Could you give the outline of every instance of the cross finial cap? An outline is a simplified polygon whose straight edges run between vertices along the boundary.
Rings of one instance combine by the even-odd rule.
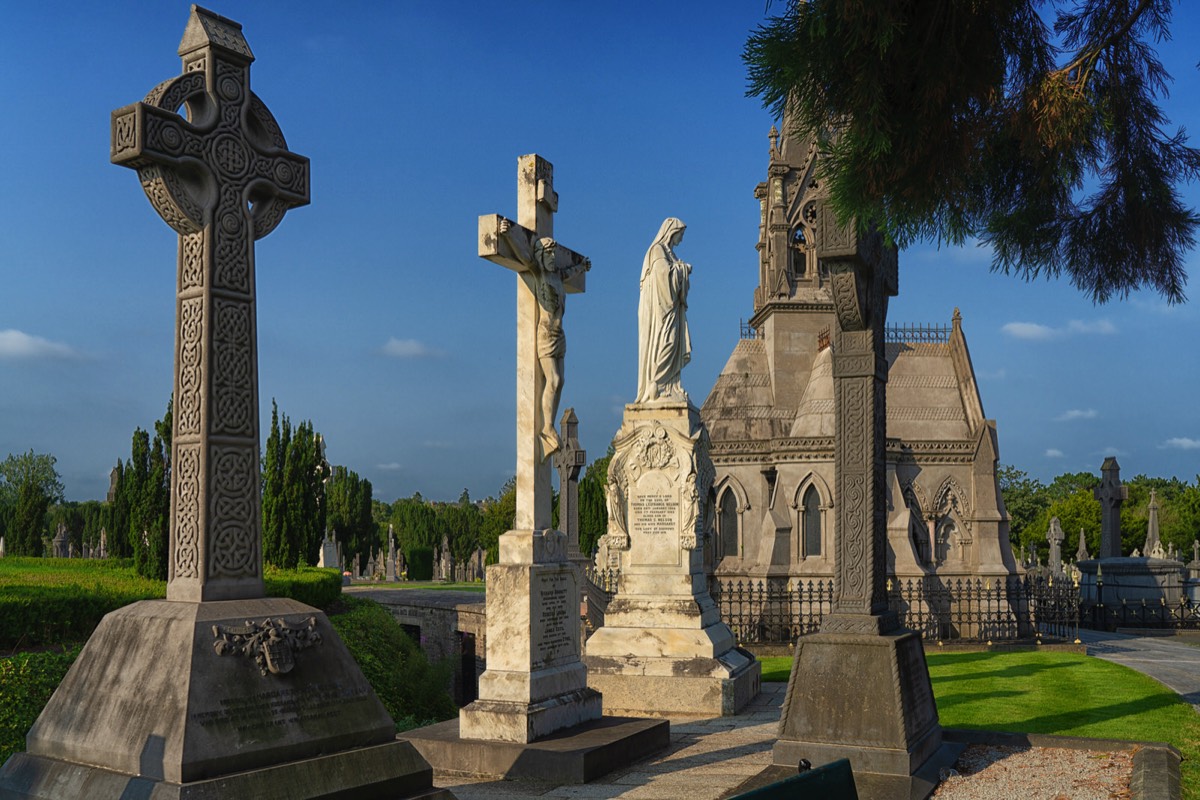
[[[209,47],[217,49],[248,64],[254,61],[254,57],[242,32],[241,24],[194,4],[192,4],[189,20],[179,47],[178,55],[182,57],[197,50]]]

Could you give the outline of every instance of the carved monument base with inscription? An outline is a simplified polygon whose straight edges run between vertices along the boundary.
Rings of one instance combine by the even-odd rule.
[[[480,678],[478,699],[460,711],[461,737],[526,743],[601,716],[601,697],[587,686],[586,671],[579,658],[579,635],[578,580],[574,567],[566,558],[566,535],[556,530],[540,531],[511,531],[500,537],[500,563],[487,567],[487,608],[488,630],[487,669]]]
[[[155,800],[215,800],[228,797],[355,798],[454,798],[450,792],[432,788],[432,770],[409,743],[396,740],[394,723],[322,612],[290,599],[262,598],[198,603],[151,600],[130,605],[106,615],[27,736],[27,752],[14,755],[0,773],[0,798],[151,798]]]
[[[777,741],[773,751],[773,764],[794,769],[802,758],[816,765],[842,758],[850,759],[861,798],[926,798],[938,782],[938,770],[954,763],[963,746],[943,742],[920,635],[900,628],[878,634],[879,624],[889,624],[888,618],[845,615],[850,623],[860,619],[864,633],[819,633],[803,636],[796,640],[794,660]]]
[[[717,716],[734,714],[759,693],[762,668],[753,655],[741,649],[708,592],[702,561],[703,537],[710,535],[709,496],[714,472],[708,451],[708,436],[697,410],[687,400],[651,402],[626,406],[623,423],[616,435],[608,475],[609,528],[602,550],[616,556],[620,570],[618,592],[606,611],[605,624],[586,642],[588,685],[604,694],[606,713],[664,716]]]

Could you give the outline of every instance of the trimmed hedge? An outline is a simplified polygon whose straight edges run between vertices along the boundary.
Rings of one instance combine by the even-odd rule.
[[[165,598],[166,583],[137,576],[130,559],[117,560],[51,559],[6,557],[0,560],[0,653],[48,645],[59,645],[86,640],[106,614],[135,601]],[[341,578],[336,570],[305,567],[294,570],[278,570],[268,567],[263,577],[267,596],[286,597],[323,609],[337,601],[341,595]]]
[[[324,610],[341,598],[342,577],[339,571],[332,568],[300,567],[295,570],[281,570],[268,566],[264,572],[264,580],[266,595],[274,597],[287,597],[317,608]]]
[[[342,599],[346,612],[329,616],[331,624],[348,648],[389,713],[396,722],[398,732],[452,718],[457,715],[458,710],[449,693],[453,667],[446,661],[431,665],[417,644],[405,634],[399,624],[387,609],[373,601],[347,596]]]
[[[0,764],[5,763],[14,752],[24,751],[26,734],[78,655],[80,648],[75,647],[63,652],[24,653],[0,659]]]

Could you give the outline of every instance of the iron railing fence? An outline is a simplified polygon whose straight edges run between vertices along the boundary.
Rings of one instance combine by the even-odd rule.
[[[1037,576],[1012,576],[995,579],[942,579],[932,576],[921,579],[889,580],[888,590],[889,606],[899,615],[902,626],[920,633],[928,641],[993,641],[1033,639],[1040,635],[1075,640],[1080,620],[1079,590],[1072,582]],[[784,644],[819,629],[823,615],[832,609],[834,590],[832,579],[749,580],[712,578],[708,585],[724,621],[731,627],[740,642],[751,644]]]
[[[1200,606],[1185,596],[1173,603],[1161,599],[1157,601],[1143,599],[1131,601],[1124,599],[1114,602],[1111,596],[1108,603],[1090,603],[1081,608],[1081,626],[1090,629],[1112,631],[1118,628],[1147,628],[1151,629],[1192,630],[1200,629]]]

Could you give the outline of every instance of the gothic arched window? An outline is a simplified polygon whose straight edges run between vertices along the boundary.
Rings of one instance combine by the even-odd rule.
[[[822,548],[821,513],[821,503],[820,496],[815,486],[810,486],[805,493],[803,499],[803,527],[804,557],[821,556]]]
[[[738,522],[737,499],[733,491],[727,489],[721,496],[717,521],[718,534],[720,545],[718,554],[719,558],[731,556],[735,557],[739,554],[738,547]]]
[[[789,265],[791,273],[797,278],[804,277],[807,272],[807,238],[802,226],[798,225],[794,230],[790,239],[789,256]]]

